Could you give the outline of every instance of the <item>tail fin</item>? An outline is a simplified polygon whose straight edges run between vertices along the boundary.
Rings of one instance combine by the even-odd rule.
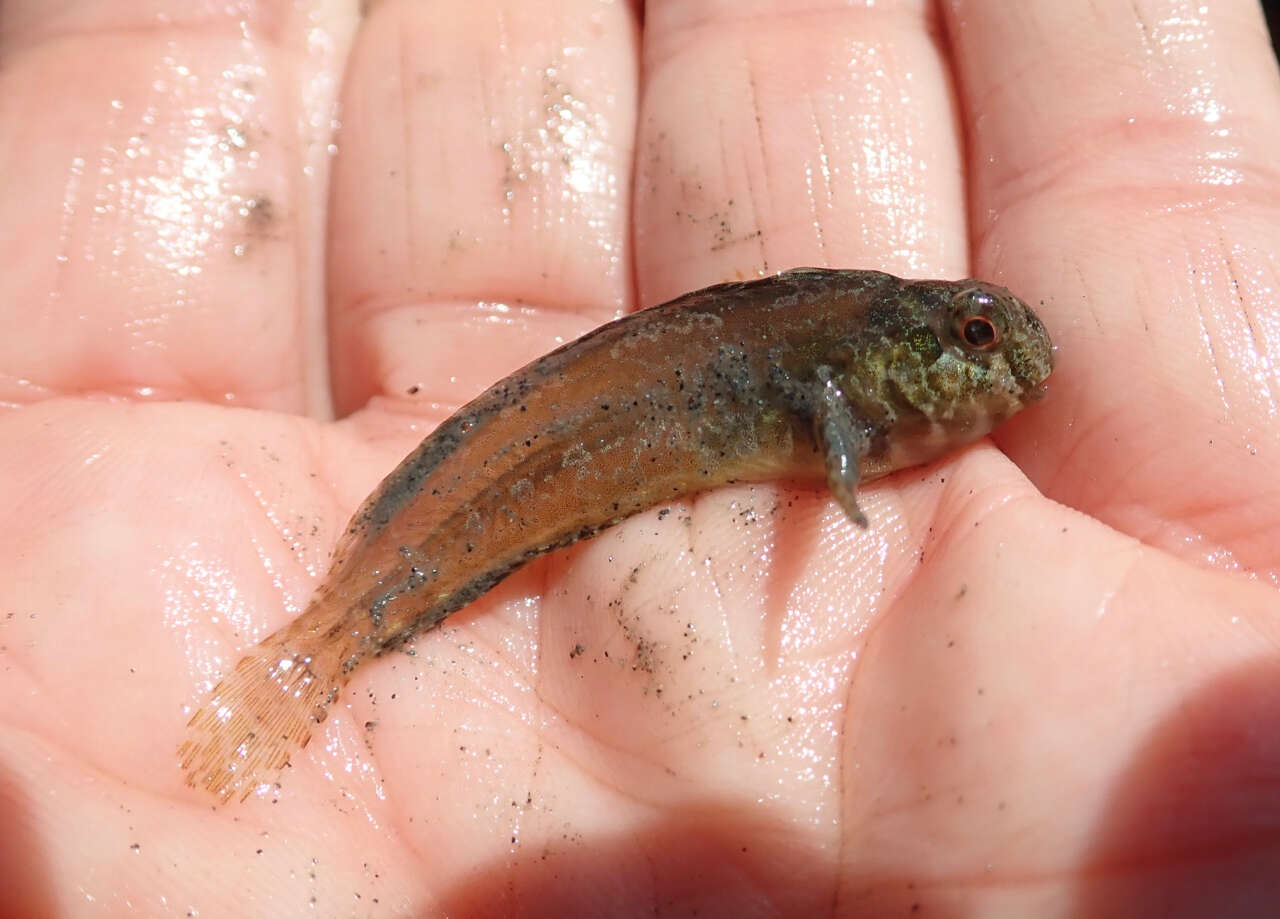
[[[323,720],[339,690],[338,681],[308,655],[292,652],[279,637],[274,635],[252,648],[239,662],[234,671],[216,686],[211,697],[188,723],[188,738],[178,750],[188,786],[205,788],[224,800],[237,796],[243,800],[260,785],[273,781],[295,751],[301,749],[310,739],[314,725]]]

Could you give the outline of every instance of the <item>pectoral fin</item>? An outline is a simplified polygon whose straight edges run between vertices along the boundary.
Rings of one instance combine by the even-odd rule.
[[[851,521],[862,528],[868,527],[868,520],[857,504],[856,491],[859,479],[859,463],[869,450],[871,441],[867,426],[854,417],[848,400],[828,367],[819,367],[818,378],[822,388],[816,403],[815,418],[815,432],[823,455],[828,485],[833,495]]]

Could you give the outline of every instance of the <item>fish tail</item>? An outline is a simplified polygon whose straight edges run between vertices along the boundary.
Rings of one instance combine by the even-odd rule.
[[[329,648],[319,654],[304,650],[311,642],[286,627],[250,649],[231,672],[218,683],[207,702],[189,719],[187,740],[178,749],[188,786],[205,788],[224,800],[237,796],[242,800],[265,783],[273,783],[294,752],[303,748],[346,682],[340,655]]]

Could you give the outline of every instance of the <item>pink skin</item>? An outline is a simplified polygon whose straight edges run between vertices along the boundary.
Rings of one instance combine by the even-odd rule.
[[[187,12],[194,4],[14,2],[0,20],[0,235],[0,514],[1,882],[17,915],[688,915],[984,915],[1248,914],[1276,897],[1280,604],[1280,193],[1274,168],[1280,125],[1275,66],[1255,4],[1028,2],[954,0],[936,22],[921,3],[651,2],[643,23],[625,3],[370,3],[358,31],[354,4],[241,3],[236,19]],[[616,314],[709,283],[804,264],[874,267],[912,276],[980,276],[1008,286],[1038,308],[1060,350],[1049,397],[976,448],[865,490],[870,531],[855,530],[827,494],[782,486],[727,488],[638,518],[592,541],[537,562],[403,653],[366,666],[275,791],[223,808],[183,784],[175,753],[188,714],[243,649],[296,614],[323,573],[337,535],[361,497],[448,411],[528,359]]]

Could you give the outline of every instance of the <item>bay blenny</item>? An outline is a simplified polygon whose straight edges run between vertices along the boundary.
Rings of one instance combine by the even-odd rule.
[[[852,522],[867,526],[854,494],[859,483],[934,458],[977,438],[1043,394],[1053,363],[1047,330],[1028,306],[1001,287],[978,281],[905,280],[876,271],[802,268],[758,280],[714,285],[602,326],[501,380],[445,421],[387,476],[351,519],[328,574],[301,616],[250,649],[192,718],[179,755],[189,783],[224,797],[246,796],[280,769],[307,741],[358,666],[442,621],[533,558],[585,538],[646,508],[729,482],[793,479],[824,480]]]

